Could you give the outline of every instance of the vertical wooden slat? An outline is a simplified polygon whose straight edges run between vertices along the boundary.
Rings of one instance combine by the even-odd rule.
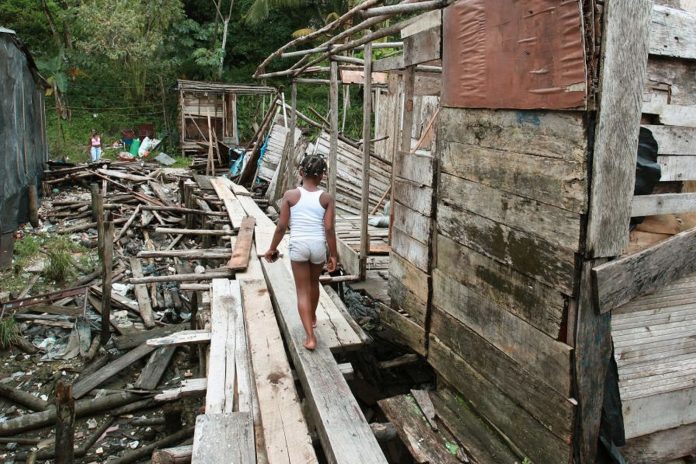
[[[335,201],[336,195],[337,163],[338,133],[338,63],[335,61],[331,61],[330,84],[330,122],[331,126],[330,141],[329,164],[329,192]]]
[[[587,240],[587,253],[593,257],[609,257],[619,255],[629,242],[629,226],[635,176],[639,128],[642,102],[641,97],[646,77],[649,40],[649,27],[652,2],[648,0],[610,0],[605,3],[599,102],[599,107],[593,156]]]
[[[360,226],[360,262],[359,267],[360,277],[363,281],[366,277],[367,258],[369,254],[368,220],[369,212],[370,172],[370,166],[372,99],[371,71],[372,65],[372,45],[369,41],[365,46],[364,53],[364,82],[363,105],[363,119],[362,136],[363,140],[362,187],[361,221]]]

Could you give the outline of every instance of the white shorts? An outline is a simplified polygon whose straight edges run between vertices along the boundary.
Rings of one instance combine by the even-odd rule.
[[[305,262],[309,261],[314,264],[323,264],[326,260],[327,255],[325,242],[317,240],[300,240],[296,239],[289,242],[289,254],[291,261],[301,262]]]

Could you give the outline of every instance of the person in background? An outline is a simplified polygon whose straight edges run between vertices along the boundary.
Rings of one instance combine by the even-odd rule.
[[[304,347],[311,351],[317,347],[317,341],[314,332],[320,290],[319,278],[326,262],[329,273],[335,271],[338,259],[334,224],[335,212],[334,199],[318,187],[326,171],[326,163],[322,157],[315,155],[307,155],[300,164],[300,173],[302,177],[301,187],[286,191],[282,200],[278,223],[269,249],[264,256],[268,262],[275,262],[279,256],[277,247],[283,238],[289,223],[290,229],[289,255],[296,287],[298,310],[306,335]],[[328,263],[326,249],[328,244],[329,252]]]
[[[91,132],[90,140],[89,144],[91,161],[94,162],[98,161],[101,157],[102,148],[100,134],[95,130],[97,129],[92,129]]]

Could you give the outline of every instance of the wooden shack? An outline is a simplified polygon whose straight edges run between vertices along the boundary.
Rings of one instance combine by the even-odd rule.
[[[208,140],[212,136],[214,140],[221,142],[229,146],[239,144],[239,133],[237,103],[239,97],[245,95],[273,95],[278,91],[273,87],[182,80],[177,80],[177,88],[179,95],[180,142],[182,154],[193,153],[201,151],[201,144],[206,145]]]
[[[10,264],[13,251],[13,236],[19,224],[29,221],[30,199],[34,210],[37,206],[36,187],[39,183],[48,158],[48,149],[44,103],[45,80],[40,76],[31,55],[25,45],[19,40],[14,31],[0,27],[0,120],[0,175],[3,181],[0,187],[0,268]]]
[[[441,407],[457,409],[464,441],[479,462],[592,463],[601,452],[600,435],[620,449],[631,463],[664,462],[694,453],[696,371],[694,267],[696,198],[691,184],[696,166],[696,79],[696,16],[673,2],[627,1],[540,1],[532,6],[508,0],[461,0],[440,11],[423,14],[402,31],[404,55],[375,62],[372,69],[391,72],[405,98],[404,110],[393,119],[402,144],[394,148],[394,214],[391,233],[390,282],[391,309],[383,308],[382,319],[415,351],[425,355],[438,374]],[[441,104],[436,119],[435,151],[421,151],[411,126],[414,97],[419,91],[417,66],[442,58]],[[652,130],[660,146],[661,182],[653,195],[634,197],[637,144],[642,112],[642,124]],[[647,216],[642,230],[629,232],[630,218]]]

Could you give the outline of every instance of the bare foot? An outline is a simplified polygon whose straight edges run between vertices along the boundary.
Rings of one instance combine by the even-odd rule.
[[[303,346],[308,350],[310,351],[314,351],[316,347],[317,343],[316,337],[311,337],[313,338],[307,338]]]

